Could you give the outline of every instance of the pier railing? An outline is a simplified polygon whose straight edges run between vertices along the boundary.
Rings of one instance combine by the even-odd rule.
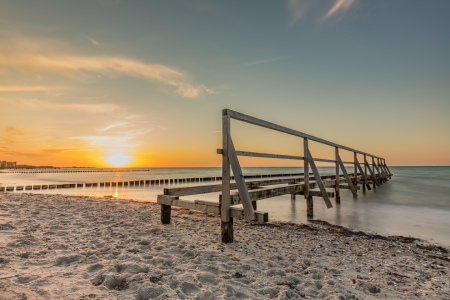
[[[367,170],[369,170],[374,187],[380,184],[381,181],[385,181],[392,175],[389,170],[383,158],[328,141],[311,135],[263,120],[228,109],[224,109],[222,115],[222,138],[223,148],[218,150],[218,153],[222,154],[223,159],[222,166],[222,186],[221,209],[222,232],[226,234],[228,232],[232,233],[232,229],[226,227],[232,227],[232,220],[230,216],[229,209],[231,203],[230,186],[230,172],[232,169],[239,192],[240,199],[244,209],[244,215],[247,220],[255,220],[255,216],[254,209],[251,198],[244,179],[238,158],[238,156],[247,156],[299,160],[303,160],[304,173],[308,175],[310,168],[314,176],[315,181],[319,189],[319,193],[311,193],[309,186],[309,176],[304,176],[304,189],[302,193],[306,199],[307,205],[307,214],[312,217],[312,196],[315,195],[323,198],[327,207],[331,208],[332,206],[329,195],[326,190],[324,183],[320,175],[315,162],[326,162],[335,164],[336,176],[336,181],[334,186],[336,203],[340,203],[340,188],[350,189],[354,197],[357,197],[357,184],[361,182],[364,188],[366,187],[370,188]],[[303,139],[303,156],[286,156],[286,155],[236,151],[232,140],[230,124],[230,119],[244,122],[301,138]],[[309,141],[317,142],[335,148],[335,160],[318,158],[314,158],[311,153],[309,147]],[[354,153],[354,162],[342,161],[339,150],[345,150]],[[354,164],[354,177],[350,179],[344,164]],[[347,185],[341,185],[337,179],[340,178],[340,171],[342,171]],[[357,155],[359,154],[364,156],[364,171],[358,160]],[[367,162],[367,157],[372,158],[372,166]],[[358,180],[358,170],[362,176],[362,182]],[[232,240],[232,236],[221,238],[227,240]],[[266,193],[266,198],[271,197],[270,193]],[[296,193],[291,193],[294,198]]]
[[[217,153],[222,155],[222,185],[191,187],[164,190],[164,195],[158,195],[158,202],[161,206],[161,215],[162,223],[170,224],[170,211],[172,205],[197,210],[220,214],[221,218],[221,240],[226,243],[233,242],[233,216],[251,221],[267,222],[268,217],[267,213],[256,211],[256,201],[287,194],[291,194],[291,199],[295,201],[295,195],[305,195],[308,217],[313,217],[313,196],[322,198],[328,208],[333,207],[330,198],[335,198],[336,203],[340,204],[340,189],[349,189],[352,193],[353,197],[357,197],[358,184],[362,184],[364,190],[371,189],[370,184],[376,187],[390,179],[392,175],[386,164],[385,159],[365,152],[341,145],[298,131],[231,110],[224,109],[222,115],[222,149],[218,149]],[[236,150],[232,140],[230,123],[231,119],[244,122],[294,136],[303,139],[303,156],[298,156],[241,151]],[[271,180],[246,182],[242,172],[238,156],[246,156],[268,158],[299,160],[303,161],[304,176],[282,180],[273,179]],[[317,158],[312,155],[309,145],[310,140],[334,148],[334,159]],[[194,201],[182,200],[178,196],[216,192],[221,191],[222,193],[219,197],[219,203],[198,200]],[[315,162],[326,162],[335,164],[335,175],[327,176],[321,176]],[[342,161],[339,150],[353,152],[353,161]],[[354,168],[354,173],[348,173],[345,166],[351,164]],[[233,172],[235,183],[231,182],[231,170]],[[239,193],[231,194],[232,189],[237,189]],[[243,208],[232,207],[241,203]],[[333,188],[334,192],[326,191],[327,188]],[[362,156],[362,164],[358,159],[358,155]],[[313,177],[309,176],[311,170]]]

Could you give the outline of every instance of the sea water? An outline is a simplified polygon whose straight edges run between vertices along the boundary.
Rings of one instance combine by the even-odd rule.
[[[394,175],[391,180],[370,191],[358,190],[358,198],[353,198],[350,190],[341,190],[341,205],[334,204],[332,209],[327,209],[322,198],[314,196],[314,218],[355,229],[390,235],[400,235],[417,237],[446,246],[450,246],[450,167],[389,167]],[[114,182],[138,180],[213,177],[221,177],[221,168],[154,168],[150,169],[133,169],[121,171],[95,169],[37,170],[24,173],[0,172],[0,186],[7,186],[73,183]],[[142,201],[156,201],[157,194],[162,194],[163,188],[184,186],[190,184],[174,184],[168,185],[129,187],[98,187],[24,191],[22,192],[101,196],[114,196]],[[290,194],[258,201],[258,210],[269,212],[269,221],[307,222],[305,199],[296,195],[296,200],[292,202]],[[244,175],[268,174],[286,174],[303,172],[303,168],[243,168]],[[199,199],[217,201],[219,193],[182,197],[186,199]],[[333,174],[334,168],[319,167],[320,175]],[[198,184],[220,184],[220,181],[194,183]]]

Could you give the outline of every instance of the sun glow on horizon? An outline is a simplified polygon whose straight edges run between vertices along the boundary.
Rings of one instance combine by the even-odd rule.
[[[102,158],[109,164],[115,167],[121,167],[125,166],[129,164],[133,161],[133,156],[123,155],[125,154],[119,153],[115,153],[113,154]]]

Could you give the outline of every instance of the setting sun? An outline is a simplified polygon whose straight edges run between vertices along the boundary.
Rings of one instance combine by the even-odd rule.
[[[115,167],[122,167],[130,163],[133,159],[133,157],[132,156],[128,156],[120,153],[115,153],[115,154],[108,156],[103,157],[104,160],[109,164]]]

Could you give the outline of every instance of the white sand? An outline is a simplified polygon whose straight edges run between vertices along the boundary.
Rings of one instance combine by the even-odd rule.
[[[102,198],[2,193],[0,199],[0,299],[304,299],[450,299],[450,284],[448,254],[441,249],[428,250],[416,247],[425,242],[404,243],[361,236],[333,234],[334,228],[318,225],[296,226],[285,224],[274,224],[267,226],[257,226],[241,221],[235,222],[235,244],[219,244],[219,217],[182,210],[172,210],[172,225],[160,225],[160,207],[154,204]]]

